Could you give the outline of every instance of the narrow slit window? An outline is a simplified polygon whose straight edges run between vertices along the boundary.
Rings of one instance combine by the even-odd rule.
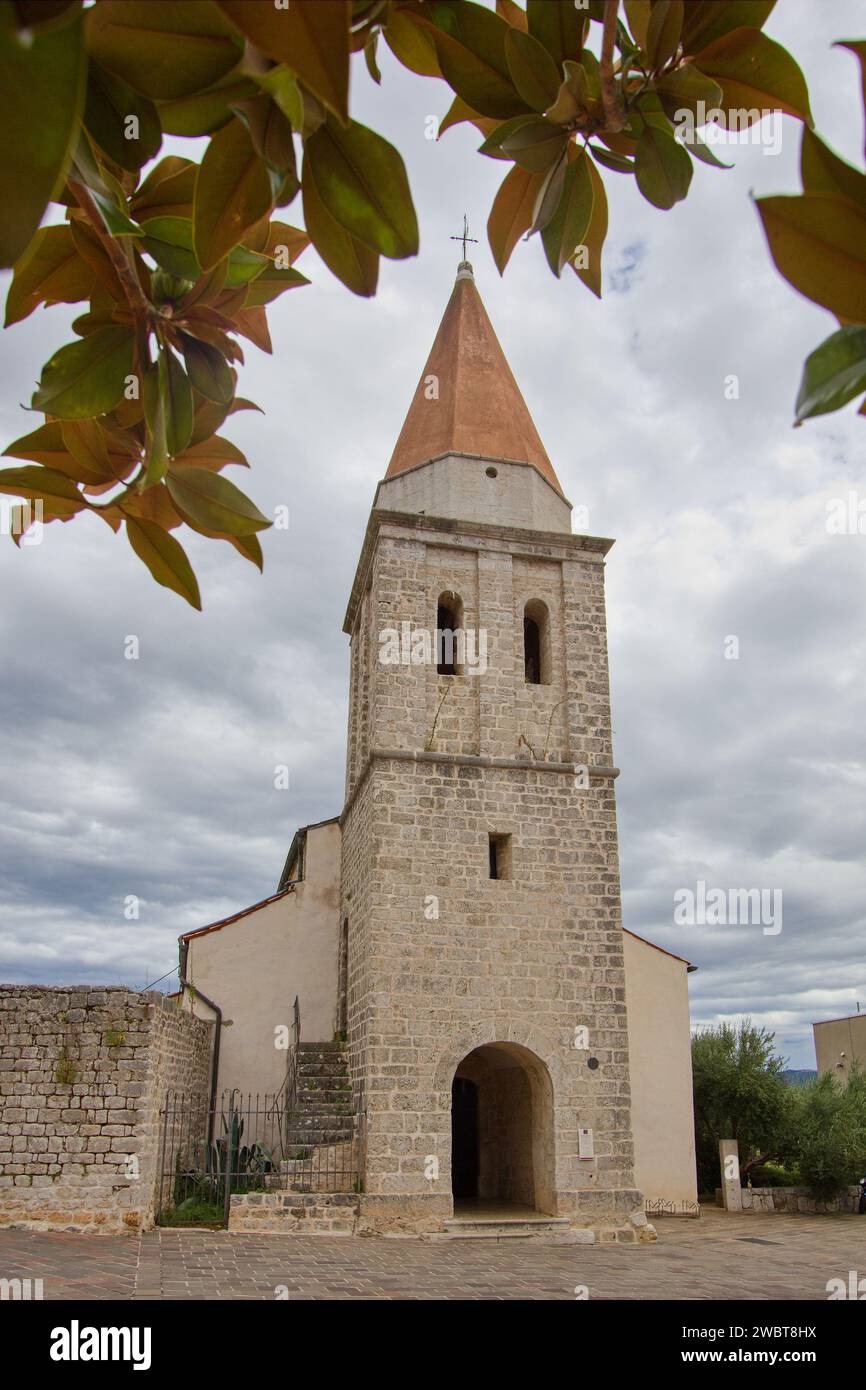
[[[489,878],[499,880],[512,878],[511,865],[511,836],[506,834],[495,834],[491,833],[488,837],[489,847]]]
[[[539,600],[532,600],[524,607],[523,630],[525,680],[527,684],[538,685],[551,684],[551,669],[549,617],[546,605]]]
[[[461,673],[458,664],[457,635],[462,627],[462,602],[456,594],[447,593],[440,596],[437,602],[436,645],[437,673],[441,675],[456,675]]]
[[[525,675],[526,682],[532,684],[541,684],[540,672],[541,658],[541,636],[539,626],[536,620],[528,616],[524,616],[524,641]]]

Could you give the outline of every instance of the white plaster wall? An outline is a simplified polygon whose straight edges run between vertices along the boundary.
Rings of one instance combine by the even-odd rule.
[[[635,1154],[635,1182],[647,1200],[661,1199],[677,1202],[697,1201],[687,964],[627,932],[623,934],[631,1084],[631,1109]]]
[[[221,1007],[223,1014],[219,1076],[219,1090],[238,1087],[242,1092],[276,1092],[283,1085],[287,1066],[287,1054],[273,1045],[278,1025],[291,1027],[295,994],[299,996],[303,1041],[331,1041],[336,1019],[340,854],[340,828],[335,822],[308,831],[305,878],[293,891],[224,927],[191,939],[187,967],[188,980]],[[202,1016],[213,1016],[196,1000],[194,1011]]]

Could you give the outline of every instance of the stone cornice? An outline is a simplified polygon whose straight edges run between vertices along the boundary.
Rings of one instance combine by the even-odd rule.
[[[365,783],[375,761],[398,761],[538,772],[575,776],[586,764],[463,754],[452,754],[425,750],[419,751],[375,748],[370,751],[355,785],[345,804],[339,819],[341,826]],[[620,771],[616,766],[588,766],[589,780],[602,781],[613,780],[619,776]]]
[[[583,554],[599,564],[615,543],[612,539],[579,534],[553,532],[428,516],[424,514],[386,511],[374,508],[370,516],[343,625],[343,631],[351,634],[358,602],[367,584],[373,556],[380,531],[386,527],[433,536],[432,544],[459,545],[460,541],[506,542],[510,550],[532,555],[540,544],[547,555],[568,558]]]

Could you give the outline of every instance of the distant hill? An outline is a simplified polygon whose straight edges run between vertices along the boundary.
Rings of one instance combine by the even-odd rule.
[[[796,1086],[803,1085],[817,1076],[817,1071],[809,1069],[790,1069],[782,1072],[781,1074],[788,1083]]]

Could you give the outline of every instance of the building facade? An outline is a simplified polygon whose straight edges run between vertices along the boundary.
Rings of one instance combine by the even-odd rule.
[[[286,867],[279,895],[246,914],[184,938],[186,977],[232,1017],[231,1065],[254,1067],[255,1047],[240,1038],[254,1026],[252,1002],[280,990],[284,1011],[297,992],[306,1039],[345,1038],[353,1092],[367,1116],[361,1213],[370,1230],[431,1231],[461,1210],[530,1209],[585,1227],[634,1232],[645,1226],[642,1174],[654,1199],[695,1200],[686,963],[622,931],[604,594],[604,561],[612,541],[572,533],[570,509],[464,262],[390,463],[376,494],[345,618],[351,649],[346,794],[340,821],[309,828]]]

